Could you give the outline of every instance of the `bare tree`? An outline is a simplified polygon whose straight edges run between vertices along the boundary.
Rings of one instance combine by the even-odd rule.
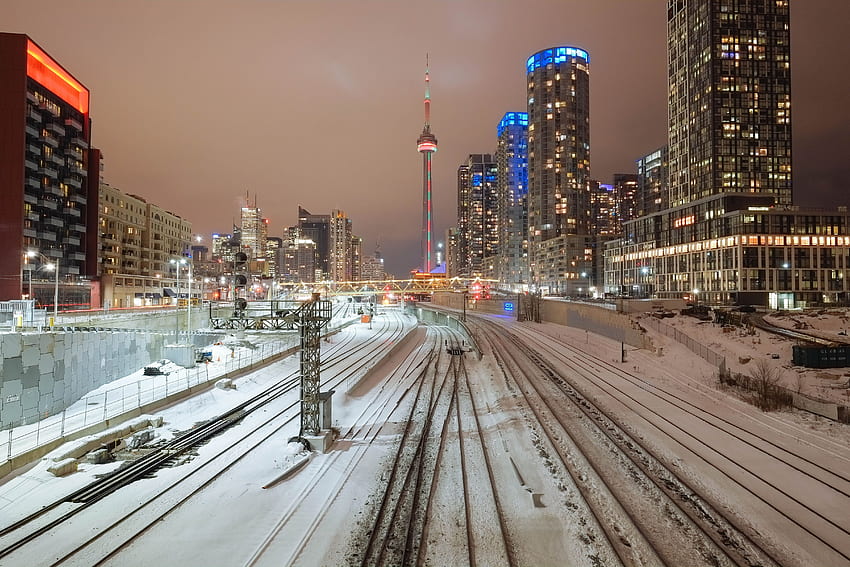
[[[789,404],[790,395],[785,390],[779,386],[781,375],[780,369],[772,366],[766,359],[759,359],[750,370],[750,375],[753,381],[753,389],[755,393],[755,405],[764,411],[770,411],[778,409]]]

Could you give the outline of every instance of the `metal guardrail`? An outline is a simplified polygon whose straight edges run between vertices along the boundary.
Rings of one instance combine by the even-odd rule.
[[[275,341],[261,344],[253,351],[231,352],[231,357],[225,359],[223,366],[214,368],[221,371],[211,373],[209,365],[205,364],[191,368],[183,368],[171,373],[144,377],[136,381],[85,397],[60,413],[49,416],[27,425],[10,426],[0,433],[0,465],[34,449],[60,439],[73,438],[73,434],[99,423],[174,395],[208,383],[239,369],[252,366],[278,355],[289,348],[293,348],[296,344],[289,342]]]

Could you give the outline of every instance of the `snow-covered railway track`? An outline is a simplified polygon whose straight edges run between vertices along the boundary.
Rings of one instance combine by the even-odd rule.
[[[413,383],[405,381],[394,384],[392,377],[381,386],[382,392],[386,387],[388,400],[396,400],[391,409],[387,406],[363,413],[357,422],[368,412],[367,421],[381,426],[353,426],[345,438],[366,438],[369,446],[390,435],[398,437],[398,445],[382,481],[385,486],[374,499],[375,505],[366,513],[372,518],[363,534],[355,535],[349,547],[362,565],[433,565],[450,564],[504,566],[509,567],[516,564],[504,530],[504,517],[495,489],[494,476],[485,447],[467,374],[462,344],[463,338],[449,328],[428,326],[428,360],[408,364],[415,369],[424,366]],[[394,424],[405,424],[401,432],[393,432]],[[405,414],[394,418],[396,412]],[[494,517],[498,520],[494,531]]]
[[[252,451],[268,440],[300,415],[297,401],[276,409],[266,407],[297,387],[299,380],[297,372],[285,377],[264,391],[200,427],[176,438],[157,450],[0,529],[0,556],[4,565],[102,565],[114,559],[119,563],[121,554],[131,548],[148,530],[167,519],[168,515],[222,476]],[[130,508],[109,506],[110,494],[154,473],[181,453],[193,448],[230,426],[243,421],[260,408],[266,408],[259,421],[234,441],[210,455],[204,455],[203,463],[187,465],[186,473],[168,484],[140,494],[138,505]],[[350,349],[346,340],[330,348],[329,359],[323,363],[323,370],[336,366],[346,370],[322,384],[329,388],[336,387],[369,363],[382,347],[382,341],[375,341],[369,349]],[[396,340],[403,331],[399,326],[384,325],[378,335],[378,339]],[[74,530],[74,522],[84,522],[92,527],[84,534]]]
[[[622,368],[592,356],[566,343],[552,343],[539,340],[540,336],[525,329],[516,329],[517,334],[534,340],[549,358],[569,365],[589,385],[614,396],[619,404],[679,444],[696,458],[713,468],[718,474],[760,500],[763,505],[825,548],[824,560],[850,562],[850,532],[846,527],[846,511],[850,503],[850,476],[841,470],[833,470],[800,453],[800,446],[792,447],[759,433],[752,423],[738,423],[702,405],[698,406],[657,384],[652,384]],[[703,490],[699,490],[701,500],[708,499]],[[582,392],[586,397],[591,393],[585,387]],[[571,380],[571,386],[576,387],[575,381]],[[777,467],[785,469],[779,473]]]
[[[243,563],[244,567],[253,567],[267,564],[280,565],[294,565],[303,564],[302,555],[307,551],[319,527],[350,480],[352,472],[357,468],[380,433],[384,424],[398,405],[398,399],[404,396],[401,391],[409,387],[431,359],[440,346],[432,336],[430,342],[410,354],[382,383],[379,391],[362,410],[338,441],[343,443],[350,442],[351,446],[345,453],[337,451],[315,472],[271,529],[252,555]],[[298,511],[305,508],[322,511],[304,526]],[[284,532],[288,535],[284,538],[278,536]]]
[[[375,509],[373,524],[361,551],[360,564],[364,566],[395,565],[411,565],[416,563],[427,520],[424,512],[428,510],[438,457],[442,453],[444,440],[442,434],[450,417],[451,401],[454,397],[456,386],[452,373],[453,359],[438,349],[431,364],[425,367],[410,392],[412,397],[399,442],[390,470],[387,474],[386,487]],[[456,334],[448,329],[438,327],[439,344],[443,342],[442,336],[456,341]]]
[[[503,328],[490,322],[476,321],[491,331],[485,334],[498,345],[494,350],[506,363],[508,373],[515,373],[519,390],[545,433],[546,441],[559,456],[620,561],[626,565],[656,564],[777,565],[767,553],[728,523],[719,512],[701,500],[634,439],[628,435],[600,409],[570,386],[560,370],[542,357],[531,344],[505,332]],[[574,402],[565,406],[551,401],[559,398]]]

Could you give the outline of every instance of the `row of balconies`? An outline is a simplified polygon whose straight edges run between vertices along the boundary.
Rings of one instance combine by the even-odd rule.
[[[52,116],[57,117],[59,116],[59,110],[57,105],[52,104],[45,100],[41,100],[43,101],[39,101],[39,108],[43,110],[47,110]]]
[[[64,137],[66,133],[65,128],[62,126],[53,122],[49,122],[45,127],[46,130],[55,134],[60,137]]]
[[[37,202],[38,206],[54,211],[58,209],[59,203],[52,199],[43,198],[39,198]]]
[[[69,127],[77,132],[82,132],[83,128],[82,124],[74,118],[66,117],[64,121],[65,126]]]
[[[67,185],[73,186],[77,189],[81,189],[82,185],[81,181],[73,177],[71,177],[67,176],[63,178],[63,182]]]
[[[84,156],[83,157],[83,152],[72,146],[65,146],[64,151],[65,155],[72,157],[78,160],[82,160]]]

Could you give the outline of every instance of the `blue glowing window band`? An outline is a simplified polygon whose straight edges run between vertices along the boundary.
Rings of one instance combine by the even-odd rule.
[[[540,67],[544,67],[550,63],[557,64],[565,62],[571,57],[579,58],[589,63],[589,56],[586,51],[572,47],[555,47],[537,53],[531,56],[527,61],[527,72],[530,73]]]
[[[497,137],[501,136],[502,133],[507,126],[517,125],[527,127],[528,125],[528,112],[507,112],[497,126]]]

